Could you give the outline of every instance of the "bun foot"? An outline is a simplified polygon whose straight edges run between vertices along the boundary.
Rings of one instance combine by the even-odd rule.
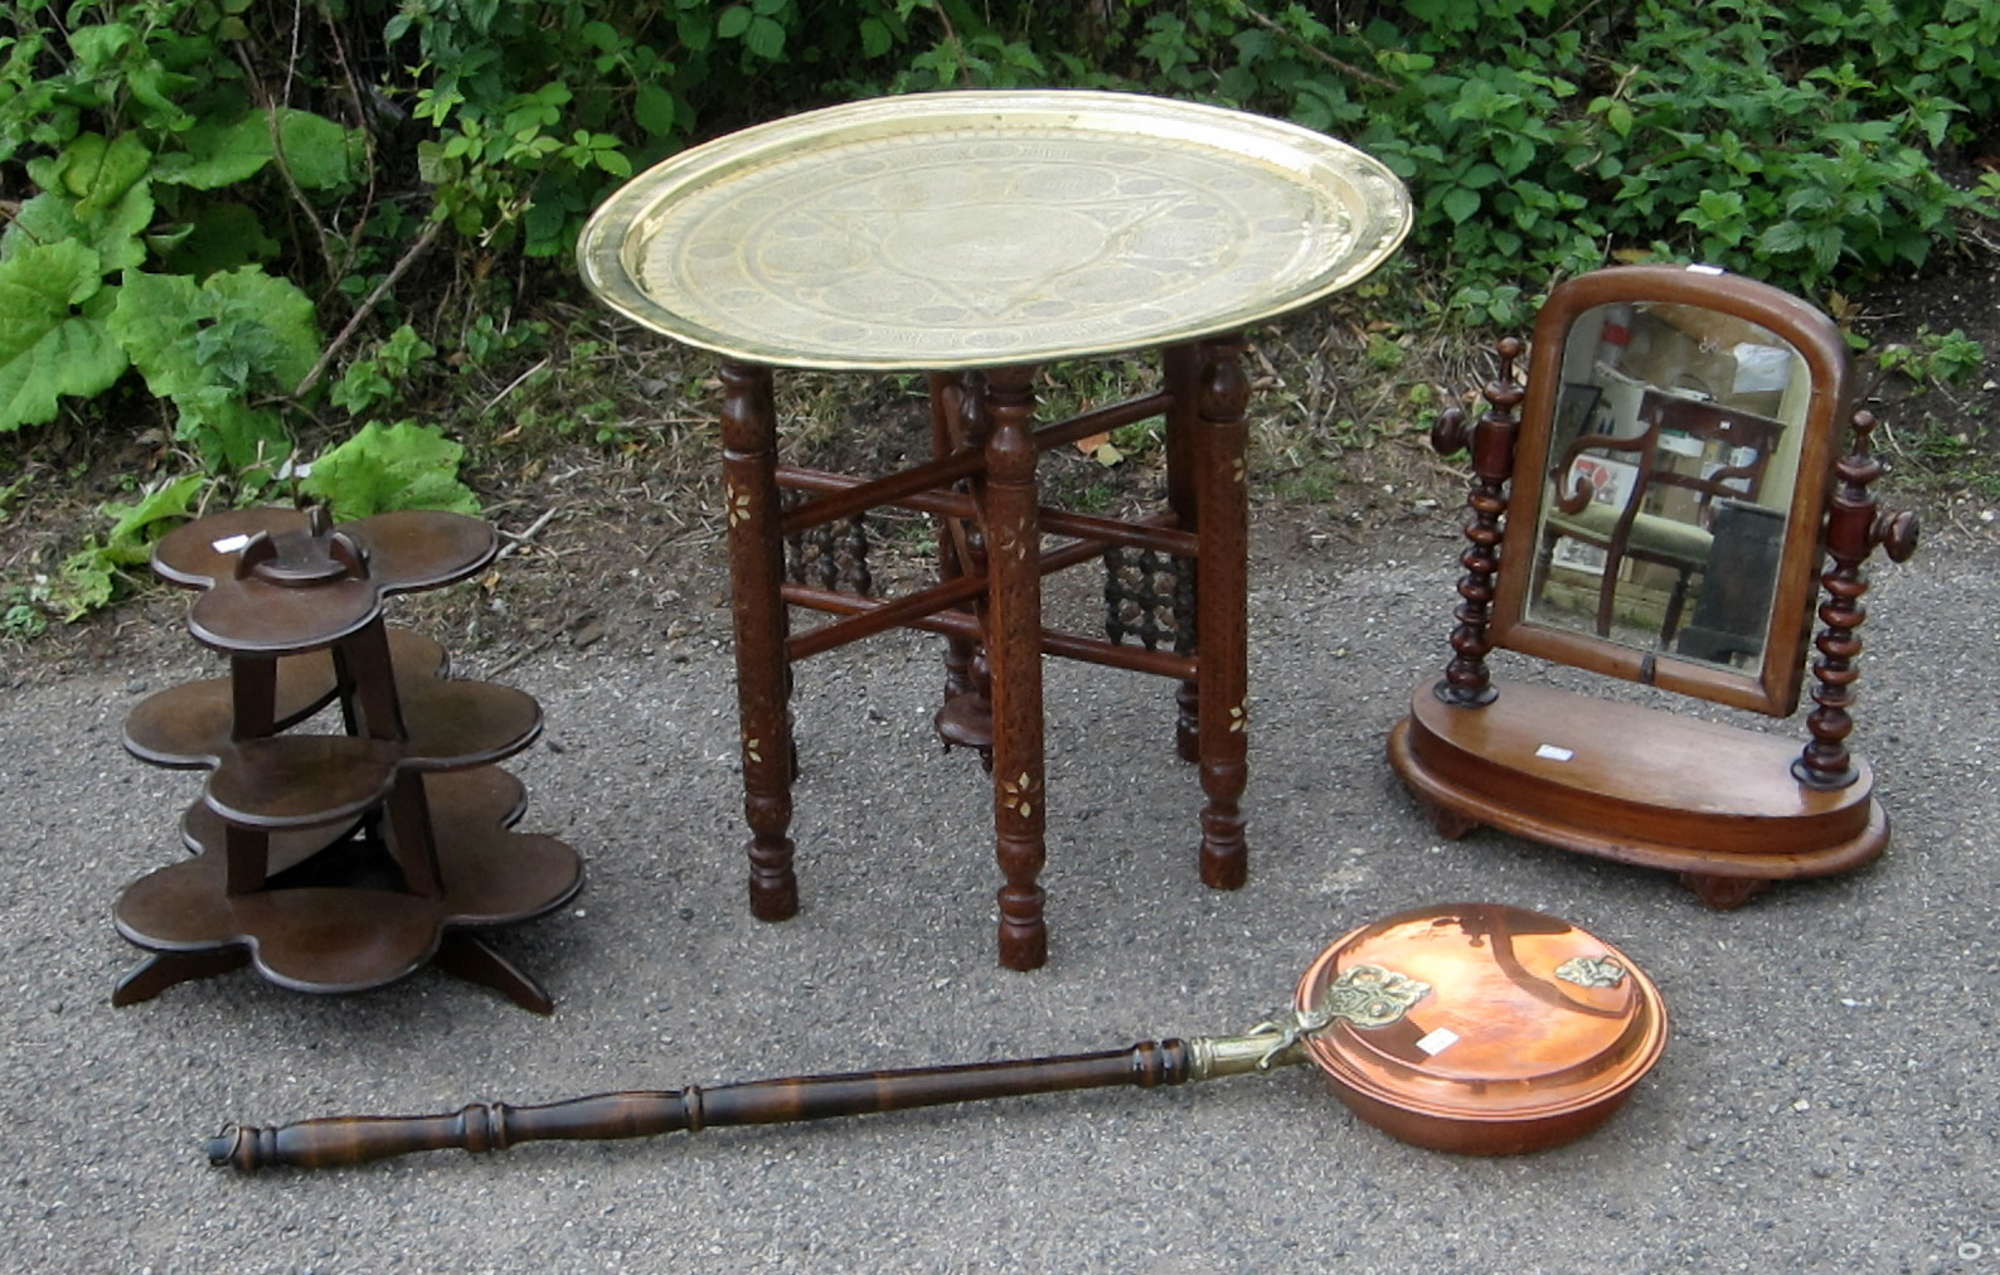
[[[1680,882],[1698,897],[1702,903],[1715,910],[1732,910],[1741,906],[1773,884],[1767,879],[1722,876],[1689,872],[1684,872],[1680,874]]]
[[[1432,802],[1424,802],[1424,806],[1433,829],[1437,834],[1447,840],[1458,840],[1480,827],[1479,821],[1454,809]]]

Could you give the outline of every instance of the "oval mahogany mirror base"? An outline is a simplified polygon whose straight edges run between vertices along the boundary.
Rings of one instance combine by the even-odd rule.
[[[1710,906],[1731,907],[1746,901],[1764,882],[1834,874],[1857,868],[1880,856],[1889,839],[1888,819],[1872,796],[1872,773],[1858,757],[1856,782],[1834,791],[1807,788],[1789,770],[1798,746],[1788,739],[1542,686],[1506,683],[1485,707],[1454,707],[1439,700],[1425,682],[1413,694],[1410,714],[1391,732],[1388,760],[1412,792],[1430,808],[1439,834],[1455,839],[1484,824],[1536,842],[1636,865],[1673,870]]]

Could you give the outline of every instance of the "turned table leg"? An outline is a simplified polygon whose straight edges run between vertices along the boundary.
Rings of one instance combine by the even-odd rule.
[[[1247,878],[1247,853],[1240,802],[1247,780],[1247,562],[1248,512],[1245,446],[1248,385],[1240,364],[1240,339],[1226,336],[1201,342],[1193,447],[1200,548],[1197,563],[1197,655],[1200,773],[1207,802],[1201,814],[1200,876],[1212,888],[1235,889]]]
[[[1433,829],[1439,836],[1447,840],[1459,840],[1481,826],[1477,819],[1438,802],[1419,799],[1419,803],[1428,816]]]
[[[1017,971],[1037,968],[1047,961],[1047,932],[1043,917],[1044,893],[1037,881],[1046,857],[1045,843],[1039,527],[1035,473],[1037,450],[1030,432],[1033,411],[1032,368],[1012,367],[990,371],[984,390],[990,431],[985,445],[986,473],[981,495],[989,573],[988,644],[993,720],[993,776],[997,859],[1005,881],[999,892],[999,963]]]
[[[990,774],[992,767],[993,714],[986,652],[981,643],[970,638],[948,636],[944,700],[933,720],[934,729],[948,753],[954,747],[973,748]],[[983,450],[986,439],[982,394],[974,392],[957,373],[939,373],[930,378],[934,458],[941,460],[963,449]],[[961,517],[938,516],[940,582],[986,571],[981,532]],[[984,622],[985,604],[975,602],[965,608]],[[959,490],[976,490],[978,479],[960,480]]]
[[[958,430],[953,427],[960,415],[961,387],[957,373],[934,373],[929,376],[929,398],[934,459],[944,459],[956,449]],[[970,638],[953,635],[946,638],[944,697],[947,701],[974,691],[973,666],[978,644]],[[959,543],[964,532],[957,519],[940,513],[934,521],[938,543],[939,579],[944,582],[957,579],[965,573],[964,554]]]
[[[783,565],[780,504],[776,479],[776,422],[769,369],[725,362],[721,370],[724,392],[721,416],[740,733],[746,818],[750,828],[748,885],[752,914],[761,920],[780,921],[796,915],[798,904],[793,842],[787,834],[792,815],[793,746],[788,713],[789,667],[786,653],[787,619],[782,593]]]
[[[1200,346],[1188,344],[1169,347],[1163,357],[1163,385],[1173,397],[1166,418],[1167,503],[1182,530],[1199,533],[1199,514],[1196,480],[1195,437],[1199,427],[1198,403],[1202,365]],[[1191,680],[1179,682],[1176,692],[1176,751],[1183,762],[1199,762],[1201,755],[1199,728],[1200,682]],[[1177,605],[1175,617],[1177,633],[1186,619]]]

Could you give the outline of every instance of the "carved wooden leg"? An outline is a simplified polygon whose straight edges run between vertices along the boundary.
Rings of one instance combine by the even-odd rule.
[[[1167,497],[1169,506],[1184,531],[1198,531],[1199,510],[1196,495],[1195,438],[1199,428],[1198,402],[1200,389],[1201,355],[1197,344],[1170,346],[1163,354],[1163,385],[1174,397],[1166,416]],[[1200,760],[1199,718],[1200,690],[1198,681],[1181,681],[1176,690],[1176,753],[1183,761],[1194,763]],[[1181,618],[1176,607],[1177,626]]]
[[[776,471],[776,423],[769,369],[727,362],[720,370],[725,390],[721,412],[739,712],[746,818],[752,834],[748,843],[750,904],[753,916],[766,921],[785,920],[798,912],[797,886],[793,868],[794,845],[787,834],[792,814],[791,781],[795,766],[788,709],[787,618],[781,592],[784,565]]]
[[[1768,888],[1773,882],[1764,879],[1720,876],[1683,871],[1680,875],[1680,882],[1709,907],[1718,910],[1731,910],[1741,906]]]
[[[1861,601],[1869,586],[1861,568],[1875,546],[1882,545],[1893,562],[1904,562],[1916,552],[1919,530],[1915,514],[1881,511],[1868,487],[1885,472],[1883,464],[1872,455],[1870,439],[1878,421],[1864,409],[1853,417],[1853,450],[1834,466],[1840,482],[1832,497],[1823,535],[1829,562],[1820,579],[1828,596],[1817,612],[1824,626],[1813,642],[1820,656],[1813,662],[1815,708],[1806,721],[1812,738],[1791,768],[1796,779],[1810,787],[1831,790],[1853,784],[1860,776],[1845,743],[1854,726],[1850,711],[1857,699],[1858,657],[1864,645],[1857,632],[1867,617]]]
[[[1197,651],[1200,770],[1206,804],[1201,814],[1200,879],[1212,888],[1235,889],[1247,878],[1247,856],[1240,802],[1247,780],[1247,562],[1248,512],[1244,417],[1249,387],[1240,364],[1241,340],[1229,336],[1201,343],[1197,425],[1192,446],[1200,543],[1197,586]]]
[[[1044,891],[1036,884],[1046,858],[1045,842],[1039,536],[1035,471],[1037,451],[1030,433],[1033,409],[1032,368],[1014,367],[989,372],[987,392],[991,432],[985,445],[986,473],[982,496],[989,578],[987,638],[993,712],[993,762],[996,856],[1005,881],[999,892],[999,963],[1014,970],[1035,969],[1047,961]]]

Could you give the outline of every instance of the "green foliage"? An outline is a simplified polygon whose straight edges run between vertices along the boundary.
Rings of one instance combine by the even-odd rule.
[[[1208,0],[1148,19],[1143,51],[1172,85],[1342,134],[1379,156],[1410,183],[1418,208],[1411,244],[1461,282],[1452,306],[1477,322],[1512,323],[1515,306],[1502,287],[1595,267],[1614,249],[1707,260],[1809,292],[1923,264],[1966,209],[1993,213],[1992,195],[1954,189],[1938,176],[1928,152],[1971,136],[2000,103],[2000,7],[1971,0],[1787,4],[1748,0],[1717,7],[1662,0],[1605,7],[1583,0],[1436,0],[1351,6],[1337,30],[1294,2],[1264,13],[1234,0]]]
[[[198,286],[190,276],[127,273],[106,325],[145,380],[148,390],[177,407],[176,436],[188,441],[211,470],[234,471],[252,486],[260,486],[292,447],[281,422],[272,410],[252,405],[254,395],[280,396],[307,374],[320,348],[311,299],[289,281],[270,276],[254,265],[214,274]]]
[[[378,345],[369,356],[355,361],[330,392],[331,400],[351,414],[361,416],[378,405],[394,400],[419,366],[435,356],[436,349],[420,337],[412,326],[405,323]]]
[[[293,432],[328,403],[359,419],[404,413],[416,384],[445,382],[444,365],[477,370],[542,340],[529,293],[557,279],[587,214],[628,175],[705,136],[805,108],[887,92],[1050,85],[1146,90],[1277,114],[1350,140],[1388,163],[1410,185],[1417,213],[1408,251],[1449,284],[1446,320],[1515,327],[1550,279],[1641,254],[1707,260],[1813,295],[1926,265],[1970,216],[1995,214],[2000,176],[1961,190],[1939,177],[1934,157],[1989,133],[2000,110],[2000,7],[1987,0],[1633,0],[1359,0],[1336,7],[1297,0],[1106,0],[1088,5],[998,4],[961,0],[342,0],[262,7],[245,0],[0,0],[0,189],[18,201],[0,236],[0,437],[57,419],[123,421],[141,384],[184,451],[235,492],[255,492],[291,452]],[[381,427],[318,481],[355,487],[347,501],[469,500],[450,458]],[[1965,361],[1941,339],[1906,365],[1935,380]],[[1384,369],[1399,349],[1385,338],[1370,347]]]
[[[329,504],[337,519],[345,521],[400,509],[439,509],[475,515],[480,507],[476,496],[458,480],[457,469],[464,447],[443,437],[440,430],[406,421],[387,427],[371,422],[348,440],[317,457],[300,487],[303,492]]]
[[[1913,344],[1895,343],[1882,347],[1874,356],[1882,371],[1901,373],[1916,383],[1919,389],[1932,384],[1947,385],[1965,382],[1981,371],[1986,363],[1986,351],[1982,343],[1969,337],[1960,328],[1941,334],[1921,326]]]
[[[47,244],[32,244],[0,260],[0,432],[52,420],[61,396],[92,396],[111,386],[125,370],[128,358],[110,337],[103,318],[110,296],[104,288],[99,254],[71,238]]]
[[[163,482],[129,505],[115,503],[104,506],[104,513],[115,521],[102,539],[94,535],[62,565],[60,581],[54,593],[68,621],[111,603],[127,569],[148,563],[153,542],[174,524],[188,517],[207,480],[199,473]]]
[[[31,590],[17,587],[8,590],[0,599],[6,605],[0,611],[0,635],[19,641],[30,641],[42,634],[47,628],[47,618]]]
[[[1407,355],[1405,348],[1395,340],[1381,333],[1368,333],[1365,351],[1365,357],[1370,366],[1380,372],[1393,372],[1403,364]]]
[[[134,367],[152,393],[171,405],[173,429],[212,473],[237,473],[256,486],[259,471],[289,452],[288,431],[268,402],[284,399],[311,367],[321,348],[314,304],[296,284],[251,262],[276,251],[255,210],[236,195],[263,191],[263,204],[274,209],[272,170],[289,190],[341,194],[358,181],[367,160],[360,135],[311,111],[287,107],[258,108],[228,45],[246,35],[241,4],[150,0],[132,5],[73,5],[65,21],[38,2],[0,6],[16,32],[0,70],[0,160],[18,163],[32,192],[0,237],[0,432],[53,420],[65,400],[87,400],[106,392]]]

